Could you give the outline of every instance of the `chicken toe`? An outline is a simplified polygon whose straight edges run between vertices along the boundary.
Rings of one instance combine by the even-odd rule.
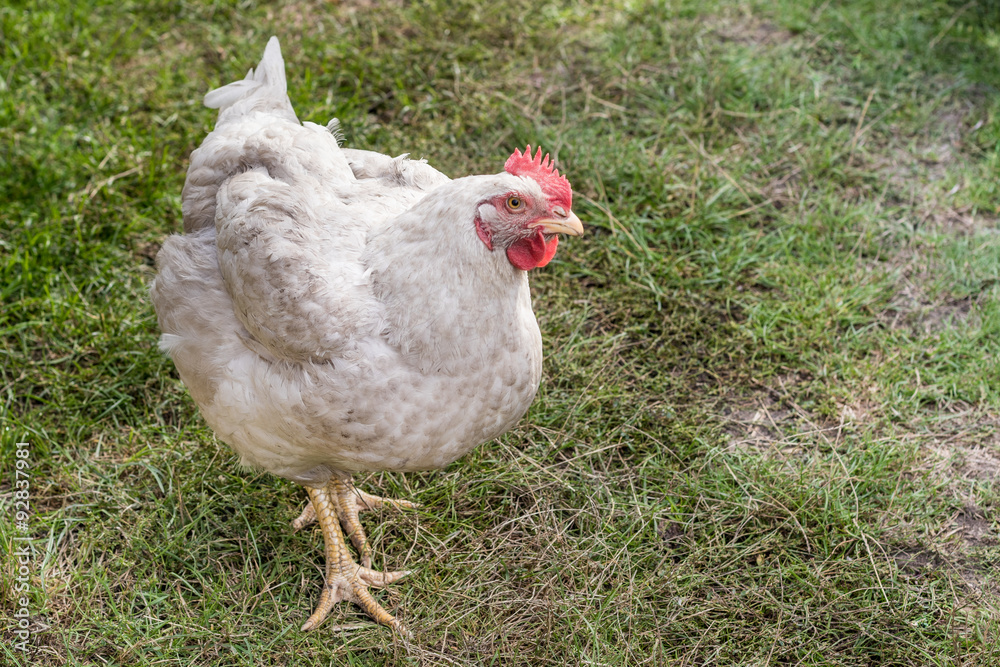
[[[293,532],[300,530],[316,521],[317,517],[311,501],[309,501],[300,515],[291,523]]]
[[[303,631],[314,629],[324,621],[334,605],[341,601],[351,601],[358,605],[376,622],[389,626],[404,635],[409,634],[404,625],[382,607],[370,594],[367,587],[382,587],[404,577],[409,571],[378,572],[354,562],[345,541],[337,508],[336,486],[332,483],[326,488],[318,489],[308,488],[312,508],[323,532],[326,558],[326,581],[316,608],[313,613],[302,627]]]
[[[411,501],[387,499],[369,494],[356,488],[350,478],[344,481],[334,478],[329,483],[328,489],[332,493],[337,504],[337,513],[345,535],[349,537],[360,555],[362,565],[367,568],[371,568],[372,550],[359,518],[360,511],[378,508],[389,505],[398,509],[420,507]]]

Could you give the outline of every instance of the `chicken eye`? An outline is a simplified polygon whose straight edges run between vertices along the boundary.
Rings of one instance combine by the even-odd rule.
[[[507,198],[506,204],[507,208],[513,211],[519,210],[523,205],[522,199],[516,196],[511,196]]]

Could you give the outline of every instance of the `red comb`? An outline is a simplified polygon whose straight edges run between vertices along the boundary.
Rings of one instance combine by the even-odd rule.
[[[570,184],[566,178],[561,176],[550,159],[549,153],[542,157],[542,149],[538,147],[537,152],[532,159],[532,146],[528,144],[523,154],[517,148],[505,163],[505,171],[516,176],[529,177],[537,182],[550,200],[564,207],[568,212],[571,208],[572,192]]]

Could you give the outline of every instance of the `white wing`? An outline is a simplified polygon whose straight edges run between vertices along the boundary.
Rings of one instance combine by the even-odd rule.
[[[346,356],[357,342],[375,333],[380,307],[372,296],[360,258],[368,229],[365,219],[358,215],[358,208],[339,200],[334,193],[323,190],[318,179],[303,177],[288,182],[273,177],[261,166],[229,179],[219,191],[216,224],[219,267],[237,317],[254,339],[273,356],[297,361],[330,359]]]

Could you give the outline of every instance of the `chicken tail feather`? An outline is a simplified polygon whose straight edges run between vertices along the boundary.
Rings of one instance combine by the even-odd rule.
[[[256,69],[250,69],[245,79],[230,83],[207,93],[204,99],[205,106],[220,109],[220,113],[244,100],[250,101],[248,109],[260,109],[262,101],[265,105],[272,100],[281,108],[290,108],[287,98],[287,87],[284,62],[277,37],[272,36],[268,42],[261,61]]]

